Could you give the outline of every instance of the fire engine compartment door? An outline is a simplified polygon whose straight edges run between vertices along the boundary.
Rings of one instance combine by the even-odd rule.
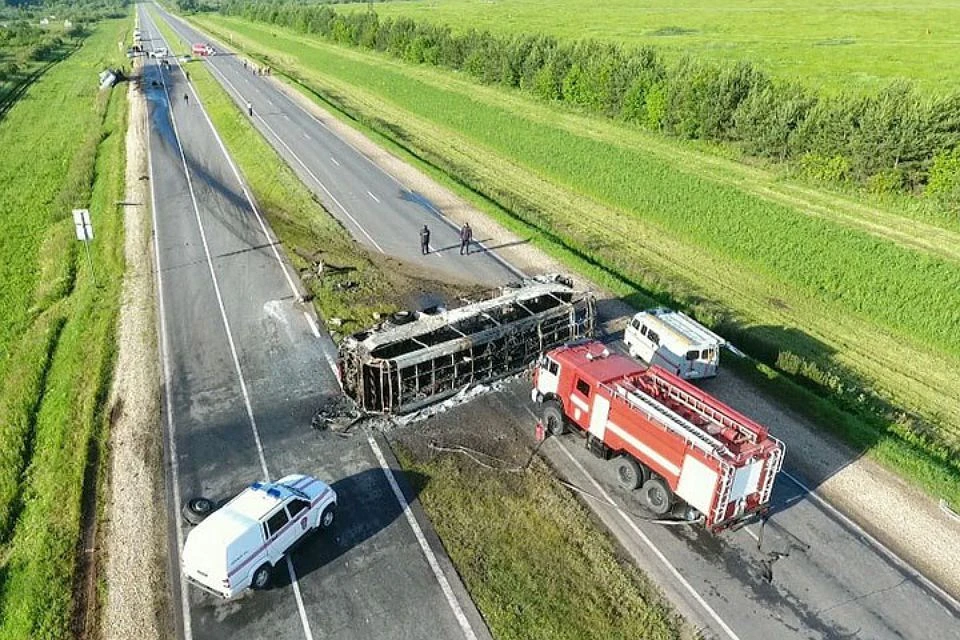
[[[589,429],[589,433],[597,438],[602,440],[607,426],[610,404],[609,399],[601,394],[595,394]]]
[[[730,502],[735,501],[746,497],[754,493],[758,490],[760,479],[765,461],[761,458],[748,465],[736,469],[730,494]]]
[[[717,488],[718,472],[696,458],[688,454],[684,458],[676,493],[689,504],[705,515],[709,515]]]

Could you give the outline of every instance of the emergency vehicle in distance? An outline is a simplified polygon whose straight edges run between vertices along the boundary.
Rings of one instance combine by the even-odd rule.
[[[216,52],[214,48],[207,43],[196,43],[192,45],[192,54],[195,56],[202,57],[214,55]]]
[[[222,598],[230,598],[250,588],[265,589],[270,585],[273,569],[293,546],[310,532],[329,528],[333,525],[337,503],[337,493],[323,481],[310,476],[295,473],[272,483],[256,482],[204,519],[188,534],[181,556],[183,572],[189,582]]]
[[[624,332],[624,341],[631,355],[651,365],[658,365],[686,379],[698,379],[716,376],[719,368],[719,349],[725,346],[736,352],[723,338],[681,312],[663,308],[656,308],[638,313],[633,317]]]
[[[784,454],[783,444],[769,434],[767,429],[673,374],[657,366],[646,367],[625,356],[610,353],[602,343],[591,341],[559,347],[542,355],[534,371],[533,401],[540,403],[543,427],[554,435],[563,434],[569,426],[586,433],[587,448],[601,458],[615,460],[619,485],[628,490],[640,489],[641,502],[658,517],[673,513],[689,521],[701,520],[714,533],[766,511]]]

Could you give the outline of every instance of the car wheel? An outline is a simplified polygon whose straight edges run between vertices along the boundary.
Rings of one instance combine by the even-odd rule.
[[[272,576],[272,566],[269,564],[264,564],[257,569],[254,573],[251,582],[251,588],[257,590],[264,590],[268,588],[270,584]]]
[[[541,411],[541,415],[544,428],[553,436],[559,436],[566,432],[566,425],[560,404],[555,399],[544,403]]]
[[[332,527],[335,521],[336,512],[336,508],[335,504],[328,505],[321,514],[319,519],[317,528],[321,530],[326,530]]]
[[[201,497],[189,499],[183,506],[182,513],[185,520],[192,525],[197,525],[213,512],[215,508],[213,501],[209,499]]]
[[[645,482],[641,490],[641,498],[644,506],[656,515],[661,516],[667,514],[671,509],[673,505],[673,496],[672,492],[663,480],[659,478],[651,478]]]

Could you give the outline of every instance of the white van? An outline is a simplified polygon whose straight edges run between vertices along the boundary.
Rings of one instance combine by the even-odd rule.
[[[727,344],[725,340],[683,313],[664,308],[657,308],[635,314],[625,331],[624,340],[632,357],[638,358],[649,364],[661,366],[685,379],[695,379],[716,376],[719,368],[719,349]]]
[[[295,543],[312,531],[329,528],[334,522],[337,497],[333,489],[323,482],[310,476],[295,473],[273,483],[256,482],[197,525],[188,535],[181,557],[182,569],[189,582],[222,598],[230,598],[250,588],[263,589],[269,586],[274,568]]]

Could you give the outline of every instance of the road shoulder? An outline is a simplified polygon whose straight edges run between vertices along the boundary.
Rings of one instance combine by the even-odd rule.
[[[155,322],[155,290],[150,250],[151,232],[146,148],[147,116],[146,100],[135,81],[128,90],[129,120],[126,142],[127,154],[125,209],[125,256],[127,268],[124,280],[118,329],[118,358],[109,403],[117,417],[111,431],[107,519],[105,575],[107,594],[102,620],[102,633],[105,640],[152,640],[170,636],[166,570],[165,511],[156,507],[164,502],[163,478],[161,461],[160,395]]]

